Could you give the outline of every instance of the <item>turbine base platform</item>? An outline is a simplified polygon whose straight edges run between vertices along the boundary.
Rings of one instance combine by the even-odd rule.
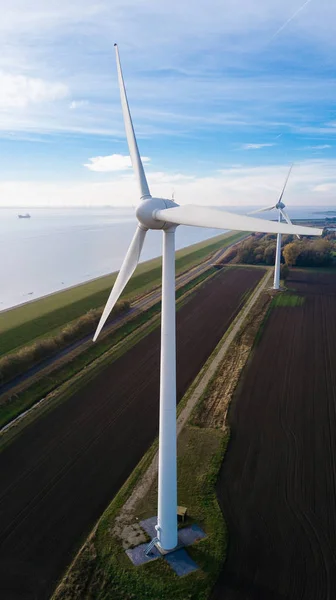
[[[156,544],[151,548],[150,552],[146,554],[148,550],[149,542],[141,544],[135,547],[127,549],[126,553],[135,566],[139,566],[148,562],[160,559],[165,560],[178,576],[182,576],[199,569],[198,565],[191,559],[185,547],[193,544],[206,537],[205,533],[196,523],[182,528],[178,530],[178,544],[176,548],[166,551],[161,548]],[[155,528],[157,521],[157,516],[139,522],[140,526],[152,539],[156,537],[157,532]]]
[[[172,553],[177,551],[184,547],[179,542],[176,547],[168,550],[163,549],[157,542],[155,545],[156,550],[157,549],[161,556],[165,557],[166,556]]]
[[[267,287],[267,292],[273,295],[274,295],[281,292],[285,292],[287,289],[286,287],[282,287],[282,286],[278,288],[274,288],[273,286],[268,288]]]

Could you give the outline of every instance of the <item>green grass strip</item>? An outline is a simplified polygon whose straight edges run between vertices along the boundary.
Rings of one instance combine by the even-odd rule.
[[[271,308],[282,307],[291,307],[300,306],[304,304],[305,298],[301,296],[290,293],[280,293],[275,296],[272,300]]]

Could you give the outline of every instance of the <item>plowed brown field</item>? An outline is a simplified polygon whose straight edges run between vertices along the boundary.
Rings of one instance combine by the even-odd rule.
[[[1,490],[0,501],[0,595],[5,600],[46,600],[76,547],[87,533],[141,458],[157,434],[158,428],[159,354],[160,330],[156,329],[116,361],[109,366],[79,392],[31,425],[7,448],[0,455]],[[230,269],[219,274],[201,287],[177,313],[178,379],[178,400],[182,397],[190,384],[221,338],[237,312],[245,293],[261,279],[263,271],[252,269]]]
[[[212,600],[334,600],[336,596],[336,308],[336,274],[296,271],[287,284],[306,299],[302,306],[274,308],[271,312],[254,353],[243,375],[229,414],[232,437],[221,470],[218,485],[218,495],[228,527],[230,537],[227,562],[212,595]]]

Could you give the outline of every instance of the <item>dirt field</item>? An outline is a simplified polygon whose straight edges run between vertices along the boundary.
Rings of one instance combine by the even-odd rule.
[[[81,391],[27,428],[0,456],[1,487],[0,506],[0,594],[6,600],[46,600],[74,551],[150,445],[158,431],[159,350],[160,331],[155,330],[109,367]],[[178,364],[178,399],[181,398],[236,314],[245,292],[260,280],[264,272],[256,269],[236,269],[223,272],[202,286],[178,312],[177,324]]]
[[[336,596],[336,304],[336,274],[296,271],[286,284],[306,299],[301,306],[278,307],[272,310],[252,359],[248,363],[230,410],[229,419],[232,435],[218,483],[218,495],[230,535],[228,558],[219,581],[212,594],[212,600],[334,600]]]

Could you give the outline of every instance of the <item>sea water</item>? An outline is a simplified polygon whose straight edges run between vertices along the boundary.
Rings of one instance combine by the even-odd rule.
[[[56,209],[28,208],[23,210],[0,208],[0,311],[8,308],[48,294],[115,271],[119,269],[135,230],[136,224],[133,208],[78,208]],[[222,233],[216,229],[207,229],[192,227],[178,227],[176,237],[177,248],[182,248]],[[141,262],[155,257],[161,254],[162,237],[158,232],[148,231],[141,257]],[[316,214],[317,208],[303,209],[296,207],[291,209],[290,213],[293,218],[321,218],[334,207],[320,207],[321,214]],[[225,207],[226,210],[245,213],[252,208]],[[31,219],[18,219],[19,212],[31,214]],[[273,218],[272,213],[268,213],[267,218]]]

